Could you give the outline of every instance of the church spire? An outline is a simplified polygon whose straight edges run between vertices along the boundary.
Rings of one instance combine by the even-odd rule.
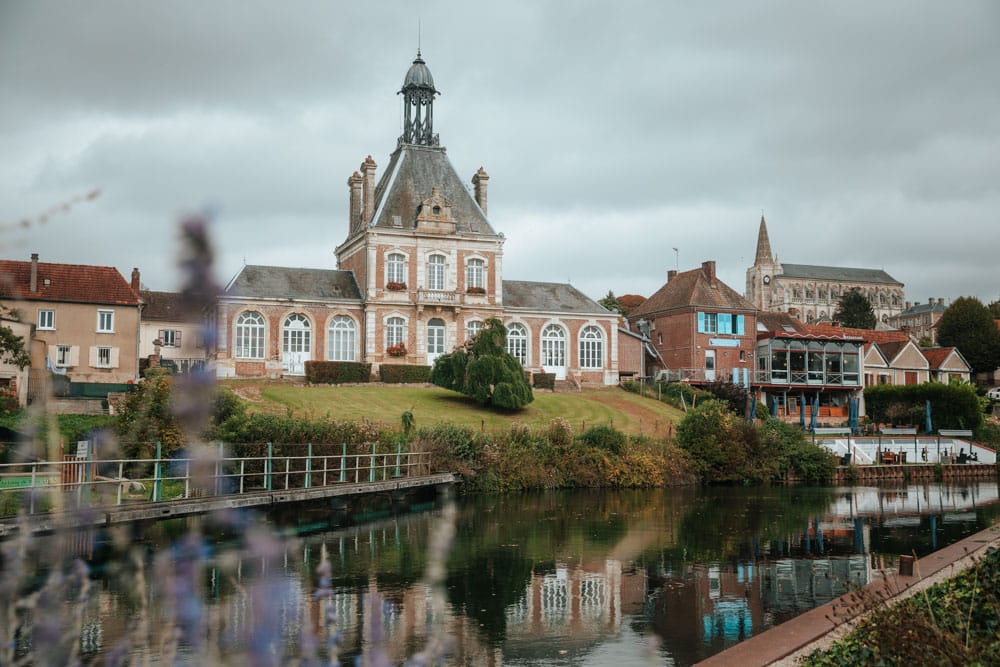
[[[762,213],[760,223],[754,264],[757,265],[774,263],[774,259],[772,253],[767,230],[766,223],[763,212]]]
[[[403,85],[399,93],[404,95],[404,122],[403,133],[399,139],[400,143],[434,146],[439,145],[439,138],[433,131],[433,98],[440,93],[435,89],[432,76],[418,49],[417,56],[405,76]]]

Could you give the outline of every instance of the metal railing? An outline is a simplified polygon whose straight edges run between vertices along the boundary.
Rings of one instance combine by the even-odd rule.
[[[91,459],[67,455],[63,461],[36,461],[0,464],[0,515],[12,515],[21,504],[30,514],[51,509],[111,506],[138,501],[147,502],[325,487],[341,484],[371,483],[431,474],[431,456],[430,452],[377,452],[373,445],[370,452],[349,454],[344,444],[340,454],[313,454],[313,445],[298,445],[305,452],[294,454],[274,454],[274,445],[268,444],[265,453],[249,456],[218,455],[195,457],[124,459]],[[25,495],[22,503],[9,503],[10,496]]]

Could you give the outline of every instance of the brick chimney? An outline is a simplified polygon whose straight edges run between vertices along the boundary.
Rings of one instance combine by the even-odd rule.
[[[37,293],[38,283],[38,261],[39,257],[38,253],[32,253],[31,256],[30,282],[29,289],[31,294]]]
[[[716,265],[715,261],[706,261],[702,263],[702,271],[712,287],[716,286]]]
[[[349,178],[347,182],[350,191],[349,208],[349,229],[352,233],[361,226],[362,214],[362,188],[363,178],[356,170]]]
[[[377,165],[369,154],[360,167],[363,178],[363,195],[362,224],[367,225],[371,223],[374,215],[375,185],[375,173]]]
[[[472,181],[474,188],[474,196],[477,203],[482,210],[484,214],[487,214],[487,191],[489,176],[481,166],[474,175]]]
[[[905,301],[905,310],[909,310],[911,307],[911,302],[907,301]]]
[[[944,303],[944,299],[943,297],[939,297],[938,300],[938,304],[943,305]]]
[[[929,298],[928,301],[928,305],[933,306],[935,302],[935,299],[933,298]]]
[[[676,276],[678,272],[674,269],[670,269],[667,273],[667,281],[669,284],[669,281],[676,277]]]
[[[140,276],[140,272],[138,268],[134,267],[131,273],[131,289],[138,295],[140,292],[141,287]]]

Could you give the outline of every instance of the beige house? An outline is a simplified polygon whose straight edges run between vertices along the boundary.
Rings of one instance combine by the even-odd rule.
[[[971,382],[971,367],[957,348],[953,347],[936,347],[934,348],[922,348],[921,351],[928,361],[930,370],[931,380],[947,384],[953,380],[965,382]]]
[[[889,384],[921,384],[931,381],[930,364],[917,345],[911,340],[896,342],[876,343],[888,364]]]
[[[178,293],[147,290],[141,290],[140,294],[143,304],[139,338],[139,359],[146,359],[159,354],[161,362],[174,367],[177,372],[185,373],[206,363],[207,354],[203,339],[203,323],[194,321],[184,313]]]
[[[35,325],[31,343],[31,369],[29,381],[29,397],[42,388],[50,372],[66,376],[72,384],[122,384],[137,380],[140,303],[138,292],[138,270],[133,271],[132,285],[113,267],[38,262],[38,254],[32,254],[31,261],[0,260],[0,300],[7,308],[18,311],[21,321]]]

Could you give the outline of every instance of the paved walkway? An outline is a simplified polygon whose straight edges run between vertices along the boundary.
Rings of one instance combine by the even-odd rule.
[[[797,659],[817,649],[825,648],[849,632],[860,617],[863,610],[852,605],[849,593],[721,652],[699,663],[700,667],[737,665],[744,667],[771,665],[792,666],[797,664]],[[1000,547],[1000,523],[920,559],[914,563],[914,576],[889,574],[865,587],[868,592],[877,595],[886,595],[895,600],[904,599],[940,581],[951,577],[967,567],[991,546]]]

